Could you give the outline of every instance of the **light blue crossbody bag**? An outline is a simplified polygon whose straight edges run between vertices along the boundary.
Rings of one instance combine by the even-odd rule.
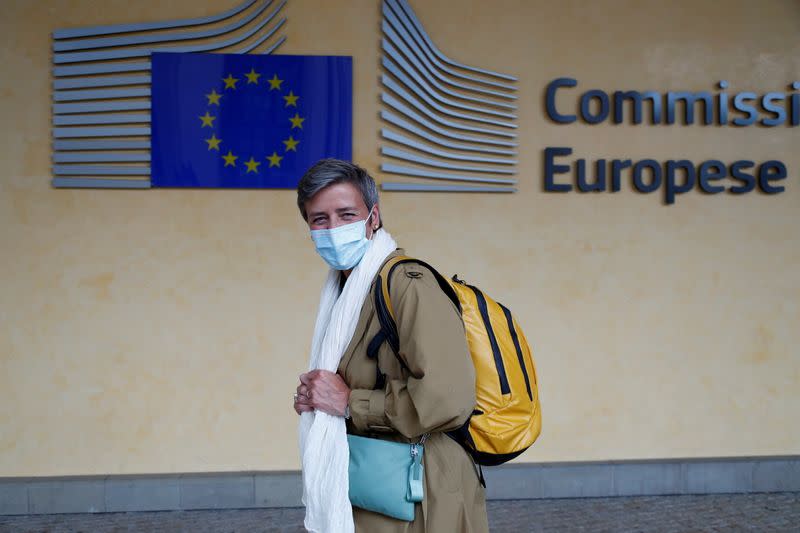
[[[415,503],[422,501],[424,496],[423,479],[424,471],[422,459],[424,449],[423,445],[428,436],[424,434],[419,443],[400,443],[348,434],[349,454],[349,497],[352,505],[361,508],[406,521],[413,521],[415,516]]]

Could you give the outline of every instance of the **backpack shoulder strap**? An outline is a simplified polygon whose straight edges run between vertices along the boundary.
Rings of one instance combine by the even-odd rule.
[[[397,266],[407,263],[416,263],[430,270],[434,275],[443,292],[452,300],[460,314],[461,310],[461,305],[457,294],[448,280],[442,275],[431,265],[421,260],[407,256],[396,256],[385,263],[379,273],[378,283],[376,285],[376,292],[379,287],[383,295],[383,303],[391,320],[395,321],[395,314],[391,303],[390,290],[392,273]]]
[[[389,318],[393,321],[395,316],[390,297],[390,293],[391,277],[395,268],[402,263],[411,262],[416,261],[408,256],[398,255],[385,262],[379,272],[376,284],[376,297],[379,290],[382,295],[381,301],[376,300],[376,309],[378,308],[377,304],[385,308]]]
[[[397,328],[396,319],[390,296],[391,280],[395,268],[404,263],[417,263],[427,268],[433,273],[442,289],[454,303],[460,313],[461,309],[458,297],[451,285],[437,270],[423,261],[408,256],[398,255],[386,261],[379,272],[374,289],[374,305],[380,324],[380,330],[371,341],[367,348],[367,356],[376,361],[377,372],[375,389],[382,389],[385,383],[385,376],[377,366],[377,358],[380,347],[384,342],[388,342],[393,352],[403,367],[407,369],[405,362],[399,356],[399,336]]]

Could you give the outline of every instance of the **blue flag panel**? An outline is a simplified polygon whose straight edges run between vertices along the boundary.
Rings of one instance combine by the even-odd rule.
[[[329,157],[351,160],[352,154],[352,58],[337,56],[300,56],[184,53],[153,53],[152,58],[152,97],[151,178],[153,187],[284,188],[295,188],[302,174],[319,159]]]

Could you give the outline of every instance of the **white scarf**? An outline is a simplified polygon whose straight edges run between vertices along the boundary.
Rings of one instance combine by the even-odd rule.
[[[329,415],[320,411],[302,413],[299,426],[299,438],[303,480],[303,494],[302,501],[306,508],[304,525],[308,531],[316,533],[350,533],[354,531],[352,509],[349,499],[349,480],[348,476],[349,452],[344,417]],[[385,260],[396,248],[396,243],[389,233],[382,229],[376,231],[362,259],[350,274],[340,295],[339,290],[340,271],[330,269],[322,291],[315,327],[309,366],[309,370],[320,369],[336,372],[344,352],[351,340],[364,302],[374,277]]]

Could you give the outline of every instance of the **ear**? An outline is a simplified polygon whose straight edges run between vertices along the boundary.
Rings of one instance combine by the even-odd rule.
[[[373,208],[374,213],[370,221],[370,225],[373,232],[377,230],[381,226],[381,222],[379,205],[377,203]]]
[[[376,230],[380,227],[380,217],[379,206],[375,205],[372,211],[372,216],[369,220],[369,224],[366,233],[367,239],[372,239]]]

